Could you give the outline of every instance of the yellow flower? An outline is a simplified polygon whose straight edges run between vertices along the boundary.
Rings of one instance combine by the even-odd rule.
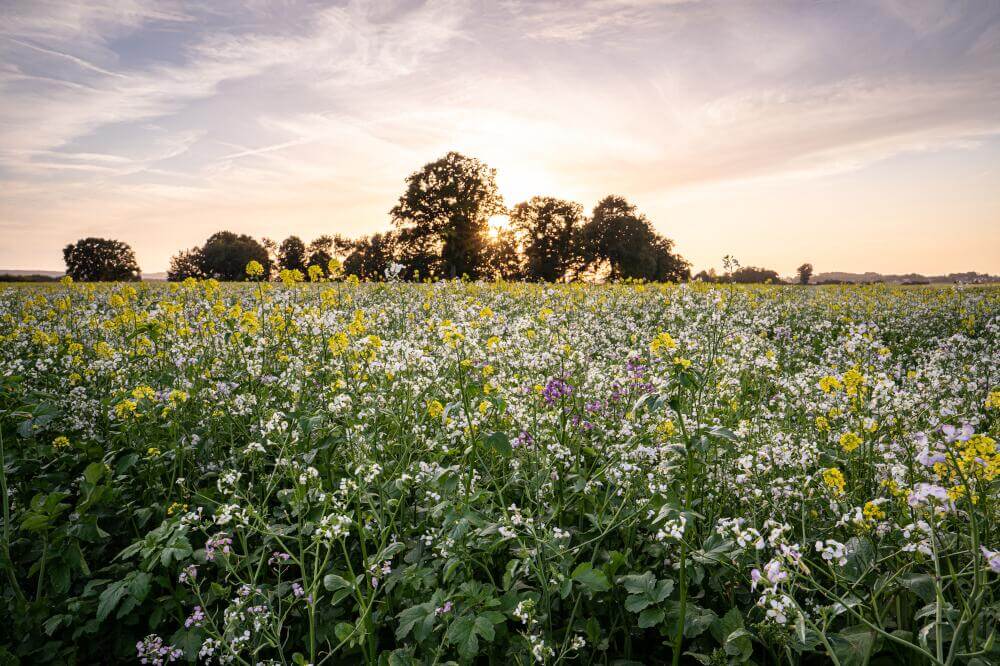
[[[649,348],[651,353],[658,354],[665,350],[673,350],[677,345],[674,339],[670,335],[669,333],[661,332],[651,341]]]
[[[341,354],[349,347],[349,337],[343,332],[339,332],[328,338],[328,348],[331,353],[336,354]]]
[[[850,396],[856,395],[867,379],[854,367],[844,374],[843,379],[846,393]]]
[[[846,432],[839,437],[839,442],[844,451],[849,453],[858,448],[863,442],[862,438],[854,432]]]
[[[819,386],[824,393],[828,393],[834,390],[840,390],[842,387],[840,380],[833,376],[824,376],[819,381]]]
[[[486,400],[482,400],[478,405],[477,409],[480,414],[485,415],[491,406],[490,402]]]
[[[867,522],[873,523],[883,519],[886,517],[886,513],[882,510],[877,501],[868,501],[863,508],[863,514]]]
[[[146,399],[153,400],[155,397],[155,392],[151,387],[142,385],[136,388],[130,393],[135,400]]]
[[[830,427],[829,422],[827,418],[823,416],[816,416],[815,423],[817,430],[822,431],[828,431]]]
[[[988,409],[1000,409],[1000,389],[994,390],[989,393],[984,405]]]
[[[116,415],[120,420],[135,415],[137,405],[134,401],[126,399],[117,404],[114,409]]]
[[[676,427],[672,420],[666,419],[657,424],[657,432],[661,437],[663,439],[667,439],[676,433]]]
[[[52,446],[57,449],[65,448],[71,446],[68,438],[64,436],[58,436],[52,441]]]
[[[152,458],[157,456],[161,454],[161,450],[156,447],[149,447],[147,450],[147,457]]]
[[[343,267],[340,261],[336,258],[332,258],[328,263],[327,268],[329,276],[332,278],[339,276],[343,272]]]
[[[427,412],[429,416],[433,419],[438,419],[442,414],[444,410],[443,406],[438,400],[433,400],[428,403],[427,408]]]
[[[172,516],[177,510],[187,511],[188,505],[177,502],[173,502],[167,509],[167,516]]]
[[[675,356],[673,359],[673,363],[681,369],[684,370],[688,369],[692,365],[692,361],[683,357]]]
[[[258,277],[263,275],[264,271],[262,264],[255,260],[251,260],[251,261],[247,263],[245,270],[247,275],[251,277]]]
[[[310,265],[307,270],[309,279],[312,282],[316,282],[320,280],[323,276],[323,272],[321,267],[317,265]]]
[[[843,474],[838,468],[828,468],[822,471],[823,482],[831,491],[836,496],[843,494],[846,484]]]
[[[304,276],[301,271],[294,269],[284,269],[279,274],[280,279],[284,285],[289,286],[304,280]]]

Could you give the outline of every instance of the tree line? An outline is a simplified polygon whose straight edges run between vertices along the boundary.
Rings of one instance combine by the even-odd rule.
[[[452,278],[522,280],[552,282],[579,280],[610,280],[681,281],[690,279],[690,263],[674,252],[674,241],[656,232],[650,221],[622,196],[612,195],[603,198],[587,216],[580,204],[549,196],[537,196],[508,208],[497,188],[496,171],[477,159],[453,151],[408,176],[403,194],[390,212],[392,230],[352,239],[339,235],[323,235],[307,243],[295,235],[278,242],[223,230],[212,235],[202,245],[178,252],[171,259],[166,279],[176,281],[190,278],[227,280],[270,279],[282,271],[297,271],[301,278],[332,278],[339,274],[356,275],[359,279],[380,280],[390,277],[409,280]],[[77,280],[138,280],[141,274],[132,249],[120,241],[87,237],[63,249],[68,275]],[[491,231],[490,220],[497,216],[507,216],[510,224]],[[261,266],[260,275],[247,276],[246,267],[253,260]],[[704,272],[697,277],[718,282],[724,280]]]

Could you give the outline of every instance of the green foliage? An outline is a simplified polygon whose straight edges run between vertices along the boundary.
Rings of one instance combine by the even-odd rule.
[[[0,609],[0,664],[131,663],[154,652],[166,662],[419,665],[488,663],[725,664],[983,666],[999,662],[1000,580],[995,570],[997,530],[1000,291],[851,289],[690,285],[370,284],[229,285],[191,281],[173,285],[44,285],[0,290]],[[842,444],[848,431],[862,443]]]
[[[77,281],[86,282],[135,281],[140,280],[140,270],[133,250],[129,245],[117,240],[89,237],[68,245],[63,250],[63,255],[66,266],[66,275]]]

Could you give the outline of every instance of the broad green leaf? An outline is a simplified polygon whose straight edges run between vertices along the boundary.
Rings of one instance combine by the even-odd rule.
[[[598,570],[594,569],[590,563],[585,562],[577,566],[572,573],[571,578],[579,583],[592,593],[597,592],[603,592],[610,589],[610,585],[604,573]]]
[[[640,613],[638,620],[638,626],[641,628],[648,628],[657,626],[663,622],[665,616],[665,612],[663,609],[653,608],[647,608]]]

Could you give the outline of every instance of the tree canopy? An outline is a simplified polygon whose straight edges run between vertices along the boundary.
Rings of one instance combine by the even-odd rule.
[[[172,258],[170,270],[168,270],[168,280],[182,280],[188,277],[203,278],[214,278],[219,280],[234,281],[247,280],[246,267],[250,261],[257,261],[265,269],[262,278],[266,279],[271,273],[271,261],[268,251],[260,242],[245,234],[238,234],[228,231],[220,231],[209,237],[203,246],[180,252]]]
[[[495,181],[495,171],[480,161],[454,152],[426,165],[408,177],[406,190],[389,214],[399,230],[400,253],[416,260],[427,273],[435,272],[444,277],[480,277],[489,218],[507,212]]]
[[[689,278],[689,263],[672,253],[673,241],[657,234],[648,219],[622,196],[610,195],[601,200],[594,209],[591,219],[583,230],[583,243],[587,269],[606,275],[610,280],[637,279],[664,281],[679,281]]]
[[[117,240],[89,237],[67,245],[62,252],[66,266],[66,274],[77,281],[137,281],[142,276],[133,249],[127,244]]]
[[[344,273],[370,280],[384,280],[390,267],[392,276],[410,280],[449,278],[494,279],[556,282],[583,279],[678,281],[690,279],[689,263],[674,251],[674,241],[656,232],[651,221],[624,197],[613,194],[602,199],[587,218],[581,204],[550,196],[535,196],[507,210],[497,185],[495,170],[479,160],[452,151],[407,176],[404,191],[389,214],[395,229],[354,239],[338,235],[320,235],[308,243],[294,234],[279,243],[266,237],[259,241],[247,235],[222,230],[209,237],[204,245],[180,251],[171,258],[167,279],[205,278],[247,280],[246,265],[255,260],[264,269],[249,279],[269,280],[276,268],[299,271],[313,279],[339,279],[341,267],[332,259],[342,260]],[[508,217],[509,225],[490,230],[491,217]],[[86,239],[82,242],[117,243],[100,239]]]
[[[524,278],[531,280],[555,282],[572,276],[584,263],[585,253],[583,230],[584,221],[583,209],[580,204],[551,197],[536,196],[528,201],[516,205],[511,211],[510,220],[512,228],[520,234],[523,246],[524,264]]]

